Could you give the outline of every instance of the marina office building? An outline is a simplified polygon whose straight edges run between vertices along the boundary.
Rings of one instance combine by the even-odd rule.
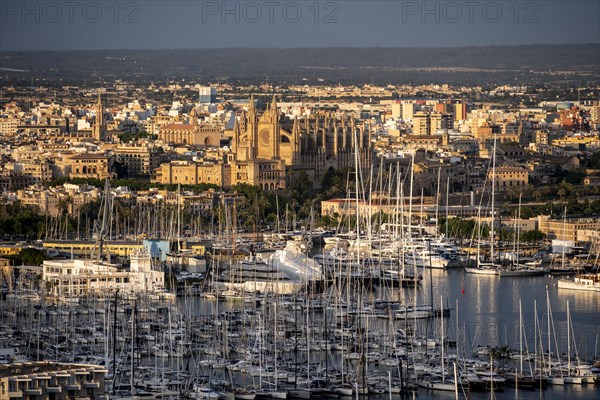
[[[102,261],[77,259],[71,260],[54,260],[44,261],[42,278],[44,283],[49,287],[48,295],[59,296],[77,296],[89,293],[107,294],[118,290],[122,293],[161,292],[164,288],[164,272],[152,268],[152,260],[149,254],[143,249],[130,255],[130,270],[119,269],[117,265]]]

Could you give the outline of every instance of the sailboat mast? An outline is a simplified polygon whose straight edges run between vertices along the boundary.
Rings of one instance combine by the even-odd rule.
[[[448,238],[449,232],[449,223],[448,225],[449,217],[449,185],[450,177],[447,177],[446,194],[446,230],[445,234],[446,238]]]
[[[107,219],[109,214],[110,190],[110,186],[108,178],[105,183],[105,187],[104,206],[102,213],[102,223],[100,231],[98,235],[98,260],[102,259],[104,243],[104,237],[106,233]]]
[[[496,152],[496,136],[494,136],[493,150],[492,159],[492,182],[491,187],[492,185],[491,202],[491,217],[492,223],[491,221],[490,240],[490,258],[493,265],[494,259],[494,255],[495,225],[495,174]]]
[[[566,304],[567,306],[567,355],[568,363],[567,361],[568,371],[567,370],[569,378],[571,375],[571,363],[570,354],[571,350],[570,341],[570,312],[569,301],[568,299]]]
[[[441,306],[440,310],[441,332],[441,363],[442,379],[442,383],[446,382],[445,381],[445,377],[444,356],[444,327],[443,306],[443,296],[440,296],[440,302]],[[433,309],[433,304],[432,307]]]
[[[413,190],[414,168],[414,156],[415,158],[414,152],[412,153],[411,164],[410,189],[409,190],[409,206],[408,217],[409,239],[412,238],[412,210]]]
[[[179,183],[178,185],[177,198],[177,248],[178,252],[181,252],[181,202],[180,197],[181,187]]]
[[[548,288],[546,285],[546,290],[547,312],[548,321],[547,319],[548,342],[548,374],[550,377],[551,373],[551,358],[550,360],[551,354],[550,356],[551,341],[550,318],[550,308],[549,297]]]
[[[439,220],[438,216],[439,212],[439,203],[440,185],[441,171],[441,167],[438,167],[437,187],[436,190],[436,197],[435,218],[435,230],[436,236],[437,238],[439,234],[438,230]]]
[[[521,303],[521,299],[519,299],[519,332],[520,352],[520,358],[519,356],[520,364],[520,373],[522,376],[523,372],[523,336],[522,338],[523,330],[522,309]]]

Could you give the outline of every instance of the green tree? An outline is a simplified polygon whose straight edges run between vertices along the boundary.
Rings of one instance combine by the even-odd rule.
[[[26,248],[21,250],[18,256],[18,259],[22,264],[32,266],[40,266],[43,262],[43,261],[48,259],[44,252],[33,248]]]
[[[546,235],[540,231],[538,230],[531,230],[523,232],[520,235],[520,241],[522,242],[529,243],[533,243],[541,241],[545,239]]]

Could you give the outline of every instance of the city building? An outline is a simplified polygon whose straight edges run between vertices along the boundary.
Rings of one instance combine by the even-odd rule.
[[[130,255],[130,270],[121,269],[117,265],[102,261],[87,259],[59,260],[47,260],[43,262],[42,280],[49,289],[48,295],[61,297],[68,296],[78,296],[91,293],[105,294],[114,293],[117,289],[120,293],[161,292],[164,288],[164,272],[156,269],[152,266],[152,260],[145,249],[141,249]]]
[[[72,364],[43,361],[15,363],[0,365],[0,400],[55,399],[53,400],[84,399],[103,400],[108,399],[105,387],[105,376],[108,371],[103,367],[95,365]]]
[[[367,166],[371,157],[371,134],[368,125],[359,123],[352,117],[334,115],[328,112],[294,119],[286,119],[279,111],[275,97],[265,111],[259,117],[253,98],[247,111],[242,113],[235,119],[233,129],[224,133],[231,138],[231,146],[223,155],[223,159],[209,161],[205,159],[201,161],[177,160],[162,164],[155,172],[154,182],[188,184],[213,183],[223,187],[228,187],[241,183],[258,186],[266,190],[279,190],[285,188],[293,175],[304,173],[307,180],[318,186],[329,169],[355,166],[355,149],[358,149],[361,165]]]
[[[70,257],[72,255],[76,257],[88,258],[92,256],[97,249],[97,243],[93,241],[77,240],[45,240],[42,245],[43,248],[49,252],[56,253]],[[105,241],[103,247],[106,253],[112,256],[123,257],[128,257],[142,250],[144,246],[138,242],[130,241]]]
[[[198,99],[199,103],[216,103],[217,89],[209,86],[207,87],[199,87],[198,92]]]
[[[13,136],[17,133],[19,121],[18,119],[8,117],[10,118],[0,118],[0,137],[8,137]]]
[[[573,242],[579,245],[585,244],[594,238],[598,237],[598,232],[600,232],[600,222],[596,219],[588,218],[561,220],[552,220],[546,215],[541,215],[537,217],[538,219],[538,228],[542,233],[546,234],[548,239],[554,239],[567,242]]]
[[[104,123],[104,112],[101,100],[100,94],[98,94],[98,97],[95,112],[95,120],[94,124],[92,128],[92,138],[96,141],[101,142],[106,140],[106,127]]]
[[[63,186],[46,188],[36,185],[17,190],[17,198],[22,204],[34,206],[39,208],[40,212],[54,216],[64,212],[72,215],[78,211],[82,205],[95,201],[99,198],[99,189],[85,185],[77,185],[65,183]]]
[[[231,181],[228,167],[221,163],[212,163],[200,161],[174,160],[167,163],[163,163],[155,170],[152,182],[164,184],[173,184],[194,185],[202,183],[208,183],[217,185],[221,187],[231,187]]]
[[[112,169],[111,160],[107,157],[101,154],[91,153],[86,153],[82,154],[65,154],[61,159],[56,161],[55,166],[56,164],[55,176],[66,176],[72,179],[75,178],[91,178],[103,180],[114,175]]]
[[[412,118],[413,126],[413,135],[431,135],[431,120],[429,114],[421,111],[414,114]]]
[[[146,145],[121,145],[114,149],[113,153],[116,161],[126,167],[128,176],[150,176],[160,165],[163,154],[157,148]]]
[[[494,167],[495,173],[494,175],[491,168],[488,172],[488,181],[494,179],[495,185],[495,190],[498,192],[524,187],[528,184],[529,170],[520,166],[504,165]]]
[[[464,103],[455,103],[454,106],[454,122],[466,120],[467,118],[467,105]]]
[[[221,135],[220,130],[208,124],[201,125],[194,123],[185,124],[183,123],[171,123],[161,127],[158,134],[158,139],[166,143],[173,143],[203,146],[219,146]]]

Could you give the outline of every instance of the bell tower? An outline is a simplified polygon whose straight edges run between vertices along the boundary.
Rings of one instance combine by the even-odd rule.
[[[280,130],[279,117],[279,113],[275,96],[274,95],[271,103],[259,119],[257,129],[258,139],[255,143],[258,158],[265,159],[275,159],[279,158]]]
[[[92,136],[93,140],[97,141],[101,141],[105,140],[105,131],[103,117],[103,108],[101,100],[100,92],[98,92],[98,97],[95,112],[95,120],[94,125],[92,131]]]

